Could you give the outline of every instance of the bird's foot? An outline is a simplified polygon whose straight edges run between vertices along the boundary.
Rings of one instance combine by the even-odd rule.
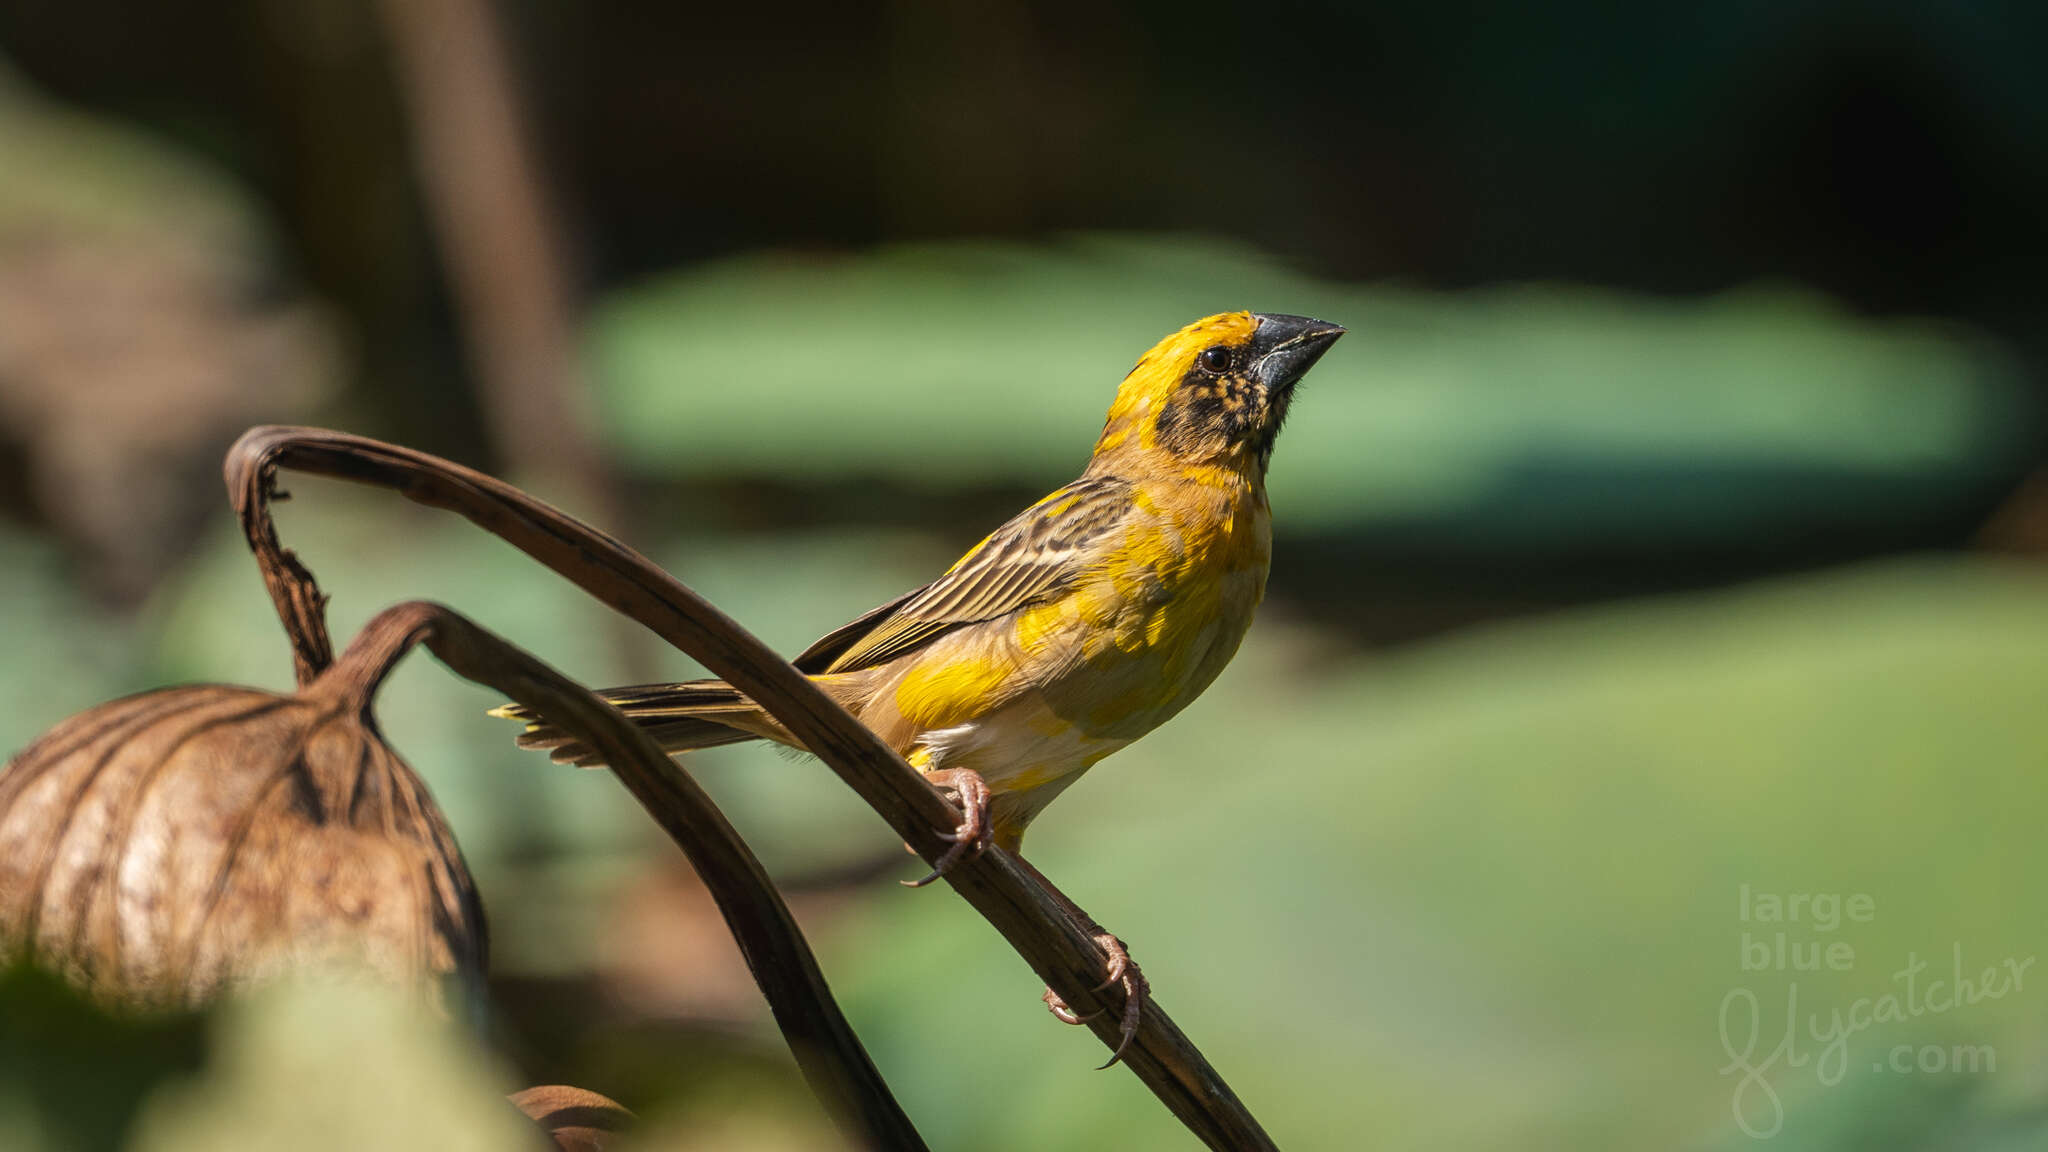
[[[943,792],[949,793],[962,812],[962,820],[954,832],[942,836],[952,844],[934,863],[932,873],[918,880],[901,882],[910,887],[923,887],[937,880],[960,860],[989,846],[993,837],[993,828],[988,814],[992,793],[980,774],[970,769],[945,769],[926,773],[925,779]]]
[[[1105,931],[1098,930],[1094,938],[1107,955],[1106,978],[1095,990],[1098,994],[1119,985],[1124,998],[1120,1031],[1121,1039],[1110,1059],[1101,1068],[1106,1069],[1117,1063],[1137,1032],[1143,1003],[1149,992],[1149,984],[1119,938]],[[1053,1015],[1068,1025],[1081,1025],[1101,1012],[1084,1015],[1075,1012],[1056,992],[1048,988],[1042,998]]]

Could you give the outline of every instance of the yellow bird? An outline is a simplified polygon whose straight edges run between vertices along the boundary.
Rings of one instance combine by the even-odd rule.
[[[1271,515],[1263,481],[1273,446],[1300,379],[1345,329],[1297,316],[1235,312],[1199,320],[1159,342],[1124,379],[1083,475],[1015,516],[964,555],[943,576],[831,632],[793,662],[932,782],[956,796],[966,817],[938,872],[984,843],[1016,851],[1029,822],[1088,768],[1172,718],[1209,686],[1237,650],[1267,586]],[[725,682],[712,680],[611,689],[601,693],[670,751],[681,752],[759,738],[798,746],[775,720]],[[556,760],[595,765],[593,751],[515,706],[494,714],[531,721],[520,745],[551,749]],[[1143,982],[1115,937],[1101,934],[1114,978],[1125,982],[1127,1037]],[[1077,1019],[1048,994],[1061,1019]]]

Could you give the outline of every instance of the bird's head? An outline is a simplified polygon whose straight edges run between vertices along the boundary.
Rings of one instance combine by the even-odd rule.
[[[1206,317],[1165,338],[1145,355],[1122,383],[1096,450],[1097,460],[1113,459],[1129,452],[1166,452],[1188,463],[1220,465],[1263,472],[1298,382],[1345,329],[1335,324],[1292,315],[1235,312]]]

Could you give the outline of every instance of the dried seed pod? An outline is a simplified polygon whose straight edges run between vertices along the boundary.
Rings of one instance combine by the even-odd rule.
[[[510,1095],[508,1099],[546,1134],[559,1152],[603,1152],[617,1143],[632,1125],[635,1116],[620,1104],[600,1094],[571,1086],[548,1085],[532,1087]]]
[[[118,1002],[149,1005],[190,1004],[288,967],[343,962],[407,984],[450,975],[464,986],[461,1008],[471,1002],[485,963],[483,912],[459,849],[423,782],[382,739],[367,706],[391,654],[354,652],[290,697],[220,684],[169,688],[110,702],[65,720],[16,757],[0,775],[0,955],[24,956]]]

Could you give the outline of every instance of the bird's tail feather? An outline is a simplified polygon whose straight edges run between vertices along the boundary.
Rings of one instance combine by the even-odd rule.
[[[666,751],[673,753],[709,748],[763,738],[757,726],[765,719],[757,705],[724,681],[708,680],[694,682],[640,685],[601,690],[597,693],[647,732]],[[555,762],[600,768],[605,763],[599,752],[520,705],[509,704],[489,712],[493,716],[527,722],[526,730],[515,739],[519,748],[546,749]]]

